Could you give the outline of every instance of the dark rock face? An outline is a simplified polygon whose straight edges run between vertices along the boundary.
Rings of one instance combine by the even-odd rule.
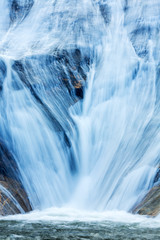
[[[148,192],[146,195],[139,204],[134,207],[132,211],[133,213],[137,213],[141,215],[146,215],[154,217],[158,215],[160,212],[160,167],[159,167],[156,174],[153,182],[153,186]]]
[[[146,59],[149,57],[150,45],[149,41],[158,38],[159,29],[159,25],[158,14],[156,15],[152,14],[156,12],[159,7],[159,6],[155,4],[151,5],[149,1],[143,5],[139,1],[136,6],[133,1],[124,0],[123,11],[124,9],[124,24],[128,32],[128,35],[132,44],[136,54],[141,58]]]
[[[67,137],[66,129],[70,132],[70,125],[74,124],[68,112],[69,106],[82,99],[84,95],[84,89],[86,82],[87,74],[89,71],[90,66],[92,62],[92,57],[90,53],[86,49],[82,50],[78,49],[71,49],[69,50],[63,50],[59,51],[57,50],[51,55],[42,55],[27,57],[24,59],[14,61],[12,67],[12,74],[16,73],[19,78],[21,83],[21,87],[27,88],[30,92],[35,101],[38,108],[44,115],[49,124],[54,130],[59,132],[59,136],[66,144],[67,148],[70,153],[70,167],[72,172],[75,173],[76,171],[76,164],[71,149],[71,145],[68,135]],[[57,107],[62,105],[63,111]],[[14,90],[18,91],[18,88],[14,88]]]
[[[2,91],[3,87],[3,83],[6,76],[6,72],[7,72],[6,66],[3,60],[0,59],[0,93]]]
[[[156,71],[156,104],[158,107],[159,109],[160,103],[160,91],[159,93],[160,85],[160,63],[158,63]]]
[[[100,12],[104,20],[104,22],[108,25],[110,23],[111,19],[111,10],[107,4],[108,3],[100,3],[99,6]]]
[[[9,177],[13,179],[18,180],[18,168],[14,159],[12,155],[9,151],[6,146],[2,140],[0,142],[0,172],[1,180],[3,180],[3,176],[8,178]]]
[[[70,51],[64,50],[61,52],[57,52],[56,60],[60,69],[59,76],[61,76],[61,80],[66,86],[71,96],[74,97],[71,92],[74,91],[75,96],[76,96],[80,99],[84,98],[83,97],[83,87],[84,87],[87,76],[87,72],[89,71],[89,67],[92,61],[91,56],[86,53],[83,52],[79,49],[74,49]],[[63,69],[63,64],[65,64],[66,68],[67,69]]]
[[[148,43],[147,39],[148,40],[151,33],[150,34],[151,30],[150,32],[150,27],[146,27],[142,26],[142,27],[136,29],[131,32],[130,37],[131,41],[136,52],[139,57],[143,58],[147,56],[148,54]],[[142,39],[145,39],[146,41],[145,40],[142,44]]]
[[[65,131],[66,127],[64,124],[68,124],[67,129],[70,128],[68,122],[72,121],[69,116],[68,107],[84,97],[84,87],[86,83],[87,74],[92,61],[91,55],[85,50],[76,49],[56,51],[51,55],[31,56],[24,59],[13,61],[11,72],[12,80],[11,88],[15,91],[20,91],[26,88],[30,93],[39,109],[44,115],[52,127],[59,132],[59,136],[66,144],[66,150],[70,156],[70,167],[72,174],[76,173],[76,165],[72,151],[70,141]],[[21,181],[21,176],[13,153],[9,151],[7,143],[0,139],[0,215],[7,215],[27,212],[32,210],[29,199]],[[16,12],[11,16],[12,22],[22,20],[26,15],[21,16],[21,6],[23,14],[25,9],[29,9],[32,5],[22,6],[20,5],[20,1],[12,1],[12,9]],[[3,84],[7,74],[7,68],[3,60],[0,60],[0,89],[3,93]],[[63,105],[63,112],[59,110],[56,106]]]
[[[158,167],[156,175],[154,179],[154,184],[158,184],[160,181],[160,165],[159,168]]]
[[[87,72],[89,71],[89,67],[91,63],[91,56],[88,56],[88,54],[85,54],[78,49],[71,50],[67,50],[57,51],[52,55],[48,55],[34,56],[14,62],[12,67],[18,74],[23,83],[32,91],[34,96],[35,96],[34,90],[38,84],[43,84],[41,77],[41,71],[37,77],[37,70],[35,75],[33,67],[33,64],[40,68],[40,70],[45,69],[50,77],[49,86],[47,85],[47,81],[45,81],[45,88],[50,88],[50,89],[55,88],[57,83],[57,79],[59,79],[59,87],[61,88],[63,84],[66,87],[71,99],[74,101],[83,98],[83,90],[87,76]],[[37,83],[37,79],[39,80]]]
[[[55,106],[62,105],[63,101],[63,113],[58,111],[59,109],[56,110],[56,114],[58,114],[58,119],[62,119],[62,120],[67,117],[71,121],[70,117],[68,113],[68,107],[83,98],[84,92],[84,87],[86,83],[87,74],[89,70],[90,65],[92,61],[92,57],[90,55],[86,50],[82,51],[78,49],[72,49],[70,50],[55,51],[53,55],[46,55],[26,57],[25,59],[19,60],[13,62],[12,68],[18,75],[23,85],[28,88],[34,98],[44,112],[51,121],[55,129],[63,132],[64,126],[62,126],[61,122],[56,120],[57,118],[55,114]],[[63,118],[62,118],[62,114],[64,114]]]
[[[9,0],[10,6],[10,19],[12,24],[17,21],[20,22],[24,20],[26,18],[30,11],[34,3],[34,1],[32,0],[13,0],[10,2]]]
[[[140,204],[137,205],[132,211],[133,213],[137,213],[141,215],[146,215],[154,217],[158,215],[160,212],[160,185],[156,186],[154,186],[147,194]]]
[[[7,215],[14,214],[31,211],[31,206],[26,193],[22,185],[19,177],[20,175],[18,167],[15,160],[13,156],[8,150],[6,144],[3,143],[5,142],[0,141],[0,215]]]
[[[26,193],[23,187],[19,182],[9,178],[3,177],[5,176],[0,176],[0,215],[10,215],[15,214],[28,212],[32,210],[31,206]]]

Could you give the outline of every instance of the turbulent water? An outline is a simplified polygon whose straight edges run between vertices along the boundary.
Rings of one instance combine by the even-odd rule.
[[[129,211],[143,198],[147,191],[156,184],[155,179],[159,165],[160,145],[160,133],[159,129],[160,119],[159,103],[160,97],[159,89],[160,83],[160,0],[80,0],[0,0],[0,137],[14,156],[19,170],[19,177],[28,195],[29,200],[33,209],[43,209],[51,207],[66,207],[94,211],[122,210]],[[123,228],[123,224],[112,226],[117,228],[116,235]],[[103,236],[103,229],[109,227],[102,221],[100,227]],[[77,229],[87,228],[82,221]],[[5,221],[1,221],[0,228],[5,226]],[[92,224],[88,228],[95,228]],[[134,232],[132,223],[130,226]],[[37,224],[36,228],[42,228]]]
[[[70,239],[77,240],[87,239],[98,240],[102,239],[111,240],[115,239],[120,240],[126,239],[127,240],[131,239],[142,240],[151,240],[153,239],[158,240],[160,235],[160,223],[159,218],[155,219],[147,219],[141,216],[137,216],[126,213],[122,211],[111,211],[100,213],[94,211],[90,212],[79,211],[72,209],[59,209],[53,208],[42,211],[36,211],[29,214],[6,217],[0,219],[0,239],[12,240],[19,239],[29,240],[33,239],[40,240],[46,240],[51,239],[62,240],[60,239],[66,240]]]

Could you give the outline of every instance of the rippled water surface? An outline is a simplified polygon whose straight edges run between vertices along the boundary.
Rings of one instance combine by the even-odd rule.
[[[30,214],[13,216],[5,218],[1,218],[0,223],[0,239],[68,239],[125,239],[160,239],[160,222],[159,218],[152,219],[144,217],[131,215],[124,212],[106,212],[102,213],[90,212],[84,212],[71,210],[61,209],[49,209],[42,212],[34,212]]]
[[[154,219],[128,214],[124,211],[129,211],[144,198],[148,191],[160,183],[160,89],[160,0],[7,0],[0,0],[0,141],[4,142],[3,154],[7,161],[0,161],[1,179],[12,179],[18,181],[26,191],[27,197],[21,195],[22,201],[28,199],[33,210],[40,209],[29,214],[6,217],[0,217],[0,239],[96,239],[160,239],[160,217]],[[0,208],[1,212],[8,203],[8,198],[15,205],[19,212],[24,213],[23,205],[17,196],[17,192],[12,193],[6,184],[0,181],[0,189],[6,197]],[[56,208],[49,207],[63,207],[68,205],[73,209]],[[12,182],[11,187],[17,190],[16,185]],[[83,212],[87,209],[92,212]],[[83,210],[73,210],[74,208]]]

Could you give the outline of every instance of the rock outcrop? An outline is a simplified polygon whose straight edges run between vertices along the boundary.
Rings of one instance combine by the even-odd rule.
[[[28,199],[27,195],[22,185],[18,181],[1,176],[0,177],[0,215],[6,216],[4,215],[10,215],[15,214],[28,212],[32,210],[31,206]]]
[[[153,182],[153,186],[148,192],[139,204],[138,204],[133,208],[132,212],[135,213],[142,215],[147,215],[153,217],[158,216],[156,215],[160,214],[160,167],[157,168],[157,172],[156,174]]]
[[[71,121],[68,112],[69,106],[75,103],[79,100],[83,98],[85,83],[92,59],[86,49],[82,50],[78,49],[72,49],[68,50],[55,51],[52,55],[30,56],[20,60],[13,60],[11,69],[12,79],[12,85],[13,91],[20,91],[26,88],[30,93],[40,110],[42,111],[53,128],[60,133],[63,137],[70,155],[70,167],[72,172],[76,172],[76,167],[71,149],[71,143],[64,129],[65,129],[68,121],[68,129]],[[27,212],[32,210],[27,194],[20,179],[20,174],[14,155],[10,150],[10,149],[4,141],[0,141],[0,215],[7,215]],[[6,71],[4,63],[1,62],[1,72],[6,78]],[[54,107],[60,105],[63,100],[63,113]],[[3,90],[3,81],[0,86]],[[47,77],[44,73],[44,70],[47,74]],[[66,122],[62,120],[66,118]]]
[[[132,212],[135,213],[142,215],[146,215],[154,217],[158,215],[160,212],[160,185],[156,186],[154,186],[147,194],[144,198],[141,203],[140,203],[134,208]]]
[[[0,215],[8,215],[27,212],[32,210],[30,203],[24,188],[19,177],[20,175],[18,167],[14,158],[10,151],[7,148],[6,144],[1,140],[0,143]]]
[[[22,21],[26,18],[30,11],[34,3],[34,1],[32,0],[28,0],[24,1],[20,0],[11,0],[10,3],[10,18],[11,24],[15,23],[17,21],[18,23]]]

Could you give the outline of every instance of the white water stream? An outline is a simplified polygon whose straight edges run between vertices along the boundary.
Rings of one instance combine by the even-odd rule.
[[[160,147],[160,139],[159,124],[160,120],[159,101],[159,58],[160,54],[159,29],[160,4],[158,0],[148,0],[144,1],[136,0],[115,0],[97,1],[85,0],[81,1],[75,0],[17,0],[17,4],[14,8],[13,1],[1,0],[0,5],[0,52],[1,62],[0,68],[3,73],[0,80],[3,86],[0,102],[0,136],[7,141],[9,149],[13,152],[20,170],[22,182],[26,190],[33,209],[42,209],[53,206],[57,207],[68,206],[78,208],[94,210],[111,210],[115,209],[129,211],[137,201],[143,198],[144,194],[152,187],[159,163]],[[66,88],[60,82],[60,75],[59,66],[54,57],[50,60],[56,51],[73,51],[73,49],[79,49],[84,57],[85,53],[91,60],[88,71],[83,64],[83,58],[80,64],[87,77],[84,87],[84,99],[74,103]],[[62,70],[66,71],[66,65],[64,61]],[[74,59],[70,62],[74,65]]]

